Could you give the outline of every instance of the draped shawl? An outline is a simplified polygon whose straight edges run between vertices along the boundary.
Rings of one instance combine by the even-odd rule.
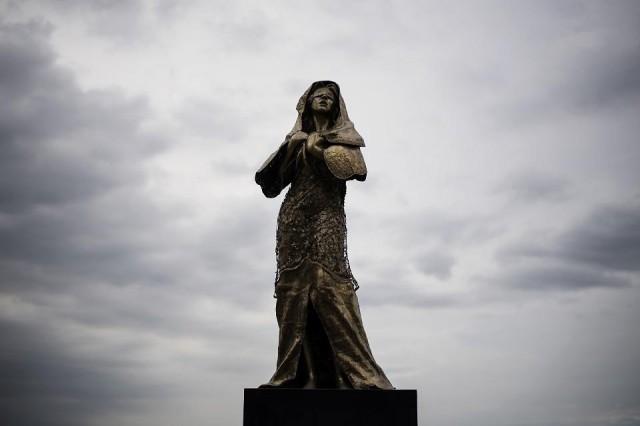
[[[365,163],[359,148],[365,146],[363,139],[355,128],[353,123],[349,118],[346,107],[337,83],[330,81],[317,81],[312,84],[299,99],[296,108],[298,113],[296,121],[292,129],[286,136],[284,141],[277,150],[270,155],[256,173],[255,180],[261,187],[264,194],[270,198],[276,197],[291,181],[295,173],[295,166],[299,145],[288,144],[294,134],[300,131],[310,133],[316,129],[310,128],[311,116],[310,97],[316,90],[322,87],[329,87],[336,95],[337,101],[332,112],[332,125],[326,130],[318,132],[324,139],[328,145],[324,152],[325,162],[331,173],[337,178],[345,180],[352,179],[364,181],[367,173]]]

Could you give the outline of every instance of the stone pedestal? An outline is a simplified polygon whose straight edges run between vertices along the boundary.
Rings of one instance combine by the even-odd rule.
[[[348,390],[326,389],[309,390],[299,389],[244,389],[244,417],[243,426],[417,426],[417,390]]]

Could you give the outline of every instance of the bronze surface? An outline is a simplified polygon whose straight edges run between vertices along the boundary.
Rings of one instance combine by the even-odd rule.
[[[394,389],[374,359],[364,330],[356,293],[358,285],[351,271],[347,254],[347,232],[344,205],[347,179],[366,180],[367,169],[360,149],[365,143],[349,119],[338,85],[333,81],[314,82],[297,104],[298,117],[294,126],[277,151],[272,154],[256,173],[256,180],[267,197],[274,197],[290,184],[279,213],[276,240],[277,273],[275,282],[276,314],[280,331],[276,372],[265,386],[278,387]]]

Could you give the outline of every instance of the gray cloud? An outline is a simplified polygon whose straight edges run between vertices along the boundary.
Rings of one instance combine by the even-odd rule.
[[[434,309],[455,307],[459,307],[462,302],[459,296],[451,294],[440,294],[418,289],[404,284],[398,279],[384,280],[384,285],[366,285],[363,289],[358,292],[359,299],[364,306],[374,307],[379,306],[393,306],[406,308],[427,309]]]
[[[504,227],[497,218],[465,215],[459,212],[448,214],[436,209],[420,210],[412,212],[396,213],[388,217],[383,215],[357,211],[348,218],[348,228],[361,232],[359,228],[368,230],[366,236],[350,234],[349,239],[351,267],[360,285],[359,296],[365,304],[428,309],[432,308],[461,307],[468,302],[466,295],[445,286],[455,278],[455,271],[458,266],[464,267],[465,258],[457,253],[468,246],[480,247],[491,243],[504,232]],[[384,250],[371,248],[384,246]]]
[[[59,331],[65,329],[65,316],[79,324],[89,324],[97,319],[100,325],[114,324],[115,316],[99,318],[107,304],[105,298],[95,298],[98,283],[118,285],[166,282],[168,269],[154,257],[158,235],[150,235],[148,227],[152,221],[165,221],[170,216],[144,197],[144,161],[168,146],[165,140],[142,129],[141,125],[151,112],[143,99],[131,99],[112,91],[83,91],[77,86],[71,73],[55,64],[56,58],[47,41],[51,30],[41,23],[3,24],[0,28],[0,90],[4,101],[0,108],[0,263],[3,272],[0,281],[0,298],[11,306],[18,302],[39,307],[43,321],[52,321],[58,328],[21,320],[21,307],[10,309],[2,323],[2,338],[11,350],[3,351],[1,388],[3,421],[37,424],[85,424],[96,415],[125,409],[133,397],[154,394],[145,384],[138,385],[126,377],[132,358],[125,358],[120,365],[113,353],[104,357],[78,355],[76,346],[64,344]],[[58,298],[67,301],[87,299],[86,311],[72,304],[69,312],[55,310]],[[144,318],[138,306],[130,305],[123,310]],[[156,318],[148,317],[148,325]]]
[[[102,193],[117,186],[141,181],[139,162],[165,145],[161,137],[146,134],[140,130],[140,123],[149,112],[145,100],[124,98],[120,95],[104,91],[82,92],[75,84],[69,72],[54,65],[55,58],[49,46],[43,39],[48,33],[48,29],[39,23],[2,25],[2,41],[0,45],[0,90],[5,101],[0,106],[0,139],[2,143],[0,161],[0,207],[6,212],[20,212],[38,205],[49,205],[65,203]]]
[[[538,2],[511,6],[493,2],[480,6],[476,13],[481,14],[501,31],[503,38],[493,40],[490,46],[482,45],[482,63],[468,61],[465,56],[454,70],[458,82],[467,81],[477,95],[485,93],[482,112],[490,111],[493,119],[497,116],[514,124],[535,123],[555,117],[598,114],[611,109],[623,110],[637,103],[640,93],[639,66],[639,35],[640,8],[634,1],[622,1],[614,9],[598,2]],[[488,34],[474,25],[487,25],[471,19],[468,28],[460,31],[462,40],[472,46],[477,42],[466,37],[481,37]],[[461,19],[474,12],[472,7],[453,5]],[[527,50],[518,49],[523,44],[523,38],[527,38]],[[496,92],[502,93],[502,97],[493,97]]]
[[[269,22],[271,20],[267,14],[259,10],[249,13],[239,11],[235,11],[230,16],[226,14],[225,19],[220,19],[210,23],[219,29],[222,40],[226,48],[233,52],[258,52],[268,46],[271,39],[270,27]]]
[[[2,375],[0,382],[0,421],[5,424],[85,425],[91,422],[97,415],[104,415],[115,410],[124,412],[131,408],[131,400],[157,392],[143,383],[137,383],[129,377],[113,375],[114,370],[134,370],[134,365],[118,365],[117,356],[111,359],[94,357],[88,358],[75,355],[62,343],[51,337],[51,324],[41,324],[33,325],[14,322],[0,321],[0,332],[3,337],[3,352],[0,358],[0,368]]]
[[[591,269],[574,267],[565,265],[560,266],[534,265],[529,266],[514,268],[503,274],[500,281],[504,284],[517,288],[528,290],[534,290],[551,291],[555,290],[566,291],[570,291],[601,287],[608,288],[620,288],[629,286],[630,282],[626,279],[600,271]]]
[[[599,208],[573,229],[560,237],[558,253],[572,260],[608,270],[614,270],[636,272],[640,271],[640,207],[635,205],[607,205]]]
[[[148,33],[148,26],[145,20],[146,6],[142,0],[91,0],[87,1],[75,0],[60,0],[48,1],[41,1],[31,2],[32,7],[49,9],[50,14],[63,14],[80,18],[89,33],[104,38],[120,48],[136,44],[145,39]]]
[[[618,204],[600,206],[584,219],[573,227],[559,235],[550,241],[541,242],[536,238],[530,238],[529,242],[508,246],[501,251],[500,256],[506,261],[517,260],[523,258],[544,260],[555,259],[561,261],[582,264],[597,269],[614,272],[636,272],[640,270],[640,208],[634,205],[623,205]]]
[[[501,181],[495,188],[495,192],[499,194],[505,194],[511,201],[528,203],[540,201],[548,201],[553,202],[566,200],[568,196],[568,182],[561,178],[552,176],[538,172],[528,171],[530,172],[519,172],[518,174],[508,176]]]
[[[631,40],[637,40],[639,33],[629,35],[630,39],[623,42],[611,40],[610,44],[597,44],[578,51],[573,59],[553,59],[561,70],[546,88],[530,95],[517,106],[511,105],[512,111],[535,118],[546,112],[558,112],[572,111],[582,113],[596,111],[609,107],[617,107],[637,102],[640,92],[640,62],[639,57],[640,45]],[[615,26],[620,23],[610,23]]]
[[[417,257],[415,263],[419,270],[427,275],[431,275],[441,279],[448,279],[451,275],[451,270],[455,262],[455,258],[450,254],[438,251],[426,252],[424,255]]]
[[[200,99],[191,99],[185,102],[176,115],[176,117],[181,123],[187,131],[191,132],[201,138],[217,138],[210,143],[221,143],[236,142],[247,134],[248,129],[246,125],[248,118],[242,111],[241,105],[234,105],[230,103],[224,104],[220,102],[202,98]],[[215,100],[216,94],[212,92],[211,97]]]
[[[640,43],[624,48],[614,48],[588,52],[589,57],[594,63],[587,63],[587,75],[575,81],[571,84],[566,84],[573,93],[573,97],[578,105],[589,107],[601,107],[611,103],[626,102],[634,102],[640,94]],[[640,21],[640,14],[637,15],[638,21]]]
[[[479,243],[497,237],[503,230],[500,226],[493,222],[491,218],[467,215],[459,212],[448,213],[438,209],[421,210],[416,212],[395,214],[391,217],[375,216],[375,220],[379,222],[378,231],[387,235],[397,243],[407,247],[423,247],[427,245],[435,245],[439,248],[448,247],[458,244],[473,242]]]
[[[602,108],[607,106],[635,102],[640,92],[640,44],[637,39],[640,34],[637,24],[640,20],[640,8],[635,2],[622,2],[619,8],[612,10],[601,4],[594,3],[585,8],[585,14],[590,24],[594,25],[592,32],[584,35],[595,36],[592,43],[585,43],[576,49],[576,57],[567,68],[567,73],[560,88],[569,93],[568,99],[573,100],[578,107],[587,108]]]
[[[504,247],[497,254],[502,266],[507,266],[507,271],[501,282],[517,287],[544,290],[577,290],[594,287],[624,287],[633,283],[632,277],[640,270],[640,209],[634,205],[605,205],[597,208],[583,220],[571,228],[552,238],[545,238],[541,236],[528,235],[526,241]]]
[[[150,219],[167,220],[167,215],[140,196],[145,180],[143,161],[166,147],[167,143],[163,138],[141,129],[141,124],[150,113],[144,100],[126,98],[116,92],[79,90],[69,72],[55,65],[55,57],[47,42],[48,30],[39,23],[2,26],[0,88],[6,100],[0,107],[0,152],[0,207],[2,215],[0,254],[12,275],[4,277],[2,287],[25,290],[40,286],[45,289],[56,276],[44,274],[37,280],[30,271],[45,267],[65,273],[59,282],[78,283],[92,275],[118,283],[144,274],[150,279],[159,281],[162,277],[144,256],[130,254],[152,247],[146,228]],[[28,279],[22,283],[20,276]]]

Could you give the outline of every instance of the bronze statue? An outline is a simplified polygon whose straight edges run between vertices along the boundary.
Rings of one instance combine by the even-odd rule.
[[[349,266],[346,240],[347,234],[344,207],[347,180],[365,181],[367,170],[360,149],[365,143],[349,119],[338,84],[330,81],[317,81],[303,94],[297,105],[298,120],[277,151],[270,156],[256,174],[255,179],[269,199],[276,196],[288,185],[292,184],[282,204],[278,218],[276,251],[277,269],[275,284],[276,314],[279,327],[279,338],[277,370],[265,387],[340,388],[369,389],[394,389],[374,359],[363,326],[356,291],[358,286]]]

